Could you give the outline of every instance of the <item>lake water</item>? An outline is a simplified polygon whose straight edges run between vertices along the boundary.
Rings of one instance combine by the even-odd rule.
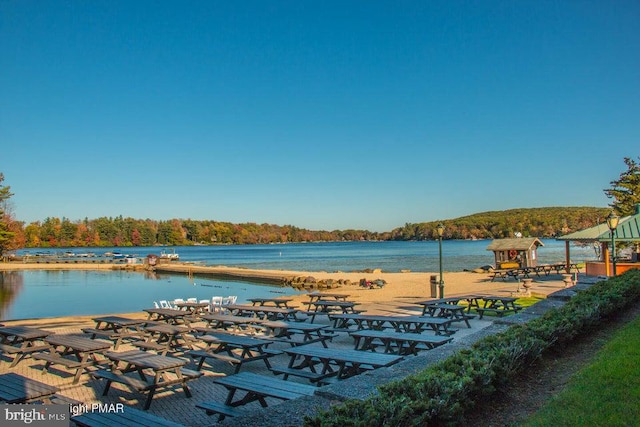
[[[194,297],[208,300],[213,296],[238,295],[238,302],[245,302],[246,298],[297,294],[293,289],[251,283],[197,278],[192,281],[187,276],[157,275],[124,271],[65,271],[39,270],[7,272],[0,275],[0,290],[5,296],[10,290],[11,298],[4,297],[0,313],[0,319],[15,319],[74,315],[134,312],[153,306],[153,301]],[[404,270],[438,272],[439,253],[437,241],[422,242],[341,242],[273,245],[201,246],[175,247],[182,261],[211,265],[238,266],[257,269],[309,271],[359,271],[379,268],[384,271],[397,272]],[[462,271],[493,263],[493,252],[485,250],[491,240],[474,241],[443,241],[443,267],[445,271]],[[67,248],[49,252],[95,253],[98,257],[106,252],[115,252],[143,257],[151,253],[159,255],[161,248]],[[553,240],[543,240],[544,246],[538,249],[539,263],[551,263],[565,260],[565,243]],[[572,261],[579,262],[596,259],[593,248],[571,245]],[[19,255],[36,251],[18,251]]]

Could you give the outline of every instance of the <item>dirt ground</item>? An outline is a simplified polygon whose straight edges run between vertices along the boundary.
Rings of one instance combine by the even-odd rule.
[[[508,387],[499,391],[496,397],[491,401],[484,404],[476,410],[473,416],[468,418],[465,424],[490,427],[505,426],[517,426],[538,410],[555,395],[562,391],[572,376],[584,367],[588,366],[593,358],[617,330],[640,315],[640,304],[636,304],[618,315],[603,322],[600,328],[590,332],[575,340],[571,345],[550,351],[546,354],[533,366],[519,377]]]

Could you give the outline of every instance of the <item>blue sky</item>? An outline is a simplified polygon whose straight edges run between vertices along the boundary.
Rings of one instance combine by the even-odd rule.
[[[547,206],[608,206],[603,190],[626,169],[622,158],[639,156],[640,126],[640,3],[636,1],[239,1],[2,1],[0,7],[0,169],[15,195],[11,198],[16,219],[29,222],[57,216],[75,220],[119,215],[160,220],[172,218],[267,223],[325,230],[355,228],[386,232],[403,224],[452,218],[484,211]]]

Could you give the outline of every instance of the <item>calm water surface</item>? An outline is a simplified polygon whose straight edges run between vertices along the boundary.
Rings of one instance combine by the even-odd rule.
[[[196,278],[192,280],[184,276],[158,275],[120,271],[41,271],[11,271],[0,276],[2,289],[11,293],[1,308],[0,319],[13,319],[73,315],[135,312],[151,306],[155,300],[195,297],[199,299],[209,299],[213,296],[237,295],[240,303],[251,297],[291,295],[297,293],[292,289],[243,282]],[[241,266],[246,268],[303,271],[357,271],[380,268],[384,271],[397,272],[404,270],[434,272],[438,270],[439,255],[437,242],[357,242],[272,245],[205,246],[176,247],[181,261],[201,263],[207,265]],[[493,252],[485,250],[491,240],[475,241],[443,241],[443,266],[445,271],[462,271],[493,263]],[[70,248],[51,252],[93,253],[99,256],[108,251],[144,257],[148,254],[160,254],[160,248]],[[543,240],[544,246],[538,249],[539,263],[550,263],[564,260],[565,244],[554,240]],[[593,248],[571,246],[572,261],[577,262],[595,259]],[[35,251],[19,251],[19,255]]]

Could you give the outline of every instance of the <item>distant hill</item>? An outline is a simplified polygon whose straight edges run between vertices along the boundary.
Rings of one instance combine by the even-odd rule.
[[[604,218],[608,215],[610,208],[583,207],[546,207],[542,208],[527,208],[484,212],[458,218],[441,221],[445,227],[444,239],[478,239],[514,237],[516,233],[521,233],[523,237],[536,237],[547,238],[554,237],[589,227],[604,222]],[[391,232],[390,240],[421,240],[437,238],[436,227],[440,221],[414,224],[407,224],[403,227],[395,229]]]

